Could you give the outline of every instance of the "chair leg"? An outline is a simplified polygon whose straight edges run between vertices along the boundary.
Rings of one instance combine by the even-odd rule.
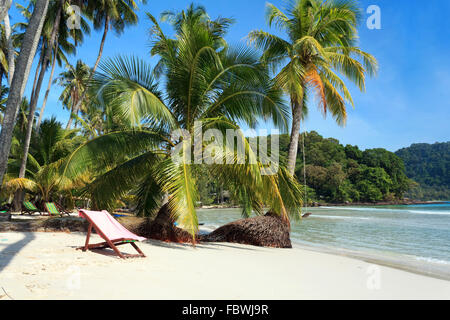
[[[140,255],[140,256],[145,257],[146,257],[145,255],[140,249],[133,241],[131,244],[134,248]]]
[[[85,246],[83,250],[83,252],[87,251],[89,246],[89,241],[92,229],[92,224],[93,223],[89,224],[88,231],[86,239]]]

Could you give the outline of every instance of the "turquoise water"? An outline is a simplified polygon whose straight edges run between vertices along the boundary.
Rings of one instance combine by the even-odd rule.
[[[355,207],[324,207],[307,209],[313,214],[308,218],[293,223],[291,236],[292,242],[311,247],[345,250],[367,254],[372,254],[378,257],[400,257],[436,264],[450,272],[450,202],[443,204],[401,206]],[[210,209],[208,210],[199,210],[199,221],[205,223],[205,228],[211,230],[227,223],[241,218],[239,209]]]

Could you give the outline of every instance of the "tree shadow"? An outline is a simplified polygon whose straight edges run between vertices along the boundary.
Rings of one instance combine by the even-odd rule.
[[[20,240],[10,244],[5,244],[0,241],[0,273],[7,267],[16,255],[28,244],[35,239],[35,234],[28,232],[23,232],[24,238]],[[7,237],[8,233],[2,233],[2,237],[1,235],[0,239],[6,235]]]

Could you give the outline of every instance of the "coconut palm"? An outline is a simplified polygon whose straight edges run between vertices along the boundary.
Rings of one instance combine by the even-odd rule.
[[[92,76],[97,69],[101,59],[107,35],[110,29],[114,30],[117,34],[121,34],[124,30],[126,26],[137,24],[138,18],[136,11],[138,10],[137,1],[131,0],[96,0],[92,1],[86,0],[81,0],[82,3],[86,4],[86,11],[93,21],[94,29],[97,30],[103,29],[103,34],[99,50],[96,61],[92,69]],[[86,98],[87,92],[84,92],[78,102],[74,107],[73,113],[77,113],[82,104]],[[145,4],[147,0],[141,0],[139,1]],[[89,83],[92,79],[90,76]]]
[[[58,52],[62,55],[62,51],[55,50],[61,47],[65,51],[72,54],[75,50],[75,45],[66,40],[68,36],[79,36],[81,33],[72,33],[67,30],[67,25],[64,18],[65,10],[66,0],[55,0],[50,3],[42,31],[40,64],[38,64],[39,76],[35,80],[30,101],[30,112],[28,117],[26,137],[23,146],[23,157],[19,175],[19,178],[23,178],[25,174],[32,134],[34,122],[35,112],[39,98],[40,93],[43,80],[53,53],[55,53],[55,60],[58,56]],[[22,7],[25,17],[29,16],[27,9]],[[32,1],[30,5],[35,4]]]
[[[52,61],[51,66],[51,71],[43,103],[40,109],[38,121],[36,125],[36,132],[38,132],[42,120],[53,81],[54,71],[55,73],[56,61],[61,68],[62,63],[69,64],[65,54],[74,54],[77,46],[83,43],[85,36],[90,34],[90,28],[88,23],[84,16],[86,10],[82,10],[79,20],[80,24],[80,28],[69,29],[65,20],[59,28],[58,33],[52,55],[50,60]],[[64,1],[64,12],[67,12],[67,7],[72,2],[68,1]]]
[[[165,94],[160,91],[151,67],[141,59],[119,57],[101,62],[100,71],[94,75],[92,86],[111,113],[121,117],[130,129],[108,133],[93,139],[76,150],[68,159],[65,175],[71,178],[87,172],[96,172],[96,177],[86,190],[96,208],[111,208],[116,201],[131,192],[137,197],[139,215],[152,215],[167,200],[171,213],[177,218],[180,225],[194,235],[199,228],[195,208],[197,193],[195,166],[187,161],[173,161],[171,156],[181,140],[182,158],[188,160],[192,139],[187,137],[181,138],[170,134],[176,130],[184,130],[192,135],[200,131],[194,123],[203,122],[203,129],[216,129],[223,133],[228,129],[237,130],[244,145],[248,158],[256,161],[227,165],[216,163],[205,166],[210,174],[225,185],[234,185],[233,191],[240,198],[244,208],[243,213],[249,215],[252,209],[261,214],[264,205],[268,205],[287,220],[288,214],[298,212],[301,202],[301,188],[283,167],[274,175],[262,175],[263,166],[249,143],[243,136],[238,123],[244,123],[250,127],[255,127],[259,120],[271,118],[278,127],[286,127],[289,111],[283,103],[281,90],[274,89],[267,70],[259,61],[259,57],[249,48],[228,48],[221,50],[214,49],[215,41],[212,32],[202,24],[188,25],[183,22],[174,40],[165,35],[154,18],[150,16],[155,23],[153,30],[156,41],[168,51],[160,50],[165,60],[164,84]],[[235,149],[227,145],[224,151],[225,156],[236,160]],[[209,147],[209,143],[202,143],[194,153]],[[213,160],[221,158],[218,152]]]
[[[11,86],[4,118],[0,135],[0,185],[2,185],[3,179],[7,166],[7,161],[9,156],[11,143],[17,112],[23,93],[25,87],[24,83],[27,82],[33,59],[35,55],[48,7],[48,1],[44,0],[36,0],[36,4],[22,43],[21,50],[16,62],[14,77]]]
[[[164,11],[161,15],[161,21],[167,21],[173,26],[176,32],[181,32],[182,25],[186,28],[192,27],[193,28],[198,25],[201,25],[209,30],[214,42],[212,47],[217,50],[226,46],[227,44],[224,38],[224,36],[230,26],[235,21],[233,19],[220,17],[214,20],[211,20],[204,7],[191,4],[187,9],[179,12],[169,11]],[[166,42],[165,39],[160,39],[156,38],[152,45],[150,53],[153,56],[158,55],[162,57],[155,68],[155,74],[158,76],[164,72],[166,47],[167,45],[171,45],[170,41],[177,42],[176,38]],[[155,18],[151,15],[147,15],[150,20],[154,23],[154,30],[151,30],[152,33],[158,33],[159,26]]]
[[[308,94],[311,90],[317,96],[320,109],[325,115],[329,110],[339,125],[344,125],[347,119],[346,106],[353,103],[352,97],[344,82],[337,74],[342,75],[353,82],[361,91],[365,90],[365,75],[375,75],[377,68],[376,59],[356,46],[358,37],[357,27],[361,14],[356,2],[352,0],[295,0],[290,3],[285,13],[272,4],[267,4],[267,18],[269,26],[276,26],[286,33],[286,39],[260,30],[252,31],[249,35],[249,40],[260,48],[264,50],[263,61],[271,65],[274,70],[279,70],[276,80],[290,98],[292,111],[292,129],[288,160],[288,170],[294,175],[298,145],[300,125],[303,118],[308,111]]]
[[[87,65],[80,60],[78,60],[75,67],[70,65],[65,66],[68,70],[61,73],[54,81],[64,88],[62,93],[59,99],[67,109],[71,111],[71,115],[69,119],[67,124],[66,129],[70,129],[74,116],[78,116],[79,109],[75,111],[75,106],[78,105],[81,98],[87,87],[87,84],[90,77],[91,71],[88,65]],[[85,104],[81,105],[81,109],[84,109],[84,105]]]

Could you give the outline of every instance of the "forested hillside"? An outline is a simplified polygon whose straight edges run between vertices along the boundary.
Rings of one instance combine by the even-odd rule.
[[[333,138],[325,138],[313,131],[306,134],[305,141],[306,181],[308,188],[308,202],[344,203],[393,201],[402,199],[406,197],[415,200],[450,200],[450,142],[432,144],[415,144],[408,148],[402,149],[394,153],[382,148],[370,149],[363,151],[356,146],[343,145]],[[230,190],[229,186],[215,184],[211,176],[204,175],[197,181],[202,204],[208,204],[222,202],[224,198],[237,203],[233,197],[232,193],[226,192],[223,197],[223,190]],[[300,183],[304,184],[303,167],[303,134],[299,142],[296,170],[296,175]],[[288,151],[289,135],[281,135],[279,139],[280,143],[280,162],[286,164]]]
[[[404,161],[407,175],[410,178],[419,183],[407,193],[407,196],[414,199],[427,200],[450,200],[450,142],[444,143],[426,144],[414,144],[409,147],[397,151],[396,154]]]
[[[310,198],[317,200],[335,203],[356,202],[367,202],[390,201],[403,198],[404,193],[408,190],[411,181],[407,178],[402,160],[393,153],[381,148],[362,151],[356,146],[347,145],[343,146],[338,140],[331,138],[325,138],[313,131],[306,134],[305,141],[306,181],[311,190]],[[299,180],[303,183],[303,156],[302,143],[299,143],[298,156],[296,168],[296,174]],[[280,136],[281,159],[284,159],[287,154],[288,146],[288,136]]]

